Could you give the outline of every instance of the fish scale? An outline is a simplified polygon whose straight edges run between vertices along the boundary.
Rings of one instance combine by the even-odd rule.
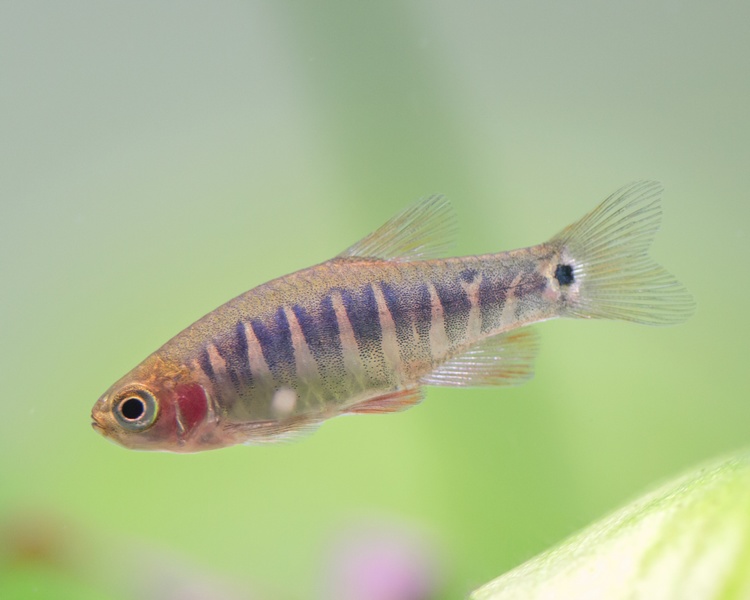
[[[693,309],[692,299],[679,283],[645,254],[660,221],[659,184],[639,181],[619,190],[592,212],[544,244],[507,252],[455,258],[435,258],[454,226],[449,204],[441,197],[432,197],[413,205],[334,259],[263,284],[222,305],[180,333],[109,389],[91,411],[95,428],[114,441],[131,448],[190,452],[242,443],[259,443],[287,439],[340,414],[395,412],[420,402],[423,385],[475,386],[517,384],[531,376],[536,347],[534,334],[525,326],[556,317],[614,318],[650,324],[671,324],[686,319]]]

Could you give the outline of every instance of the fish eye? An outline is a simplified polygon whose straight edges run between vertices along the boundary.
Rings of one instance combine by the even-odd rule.
[[[157,414],[157,405],[155,397],[149,392],[145,390],[130,390],[120,395],[122,396],[114,403],[114,414],[120,425],[127,429],[134,430],[144,430],[151,426],[155,421]]]

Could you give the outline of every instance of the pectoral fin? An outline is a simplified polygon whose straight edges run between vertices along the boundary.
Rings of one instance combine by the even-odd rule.
[[[419,387],[412,387],[391,392],[364,400],[346,409],[345,413],[350,414],[378,414],[402,411],[407,409],[421,402],[423,398],[423,390]]]
[[[237,443],[242,443],[248,445],[260,445],[280,443],[295,441],[312,433],[321,425],[321,421],[299,418],[283,422],[271,420],[229,424],[225,426],[226,433]]]

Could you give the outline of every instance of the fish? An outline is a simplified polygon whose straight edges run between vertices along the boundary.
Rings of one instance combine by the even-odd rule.
[[[614,319],[656,326],[680,323],[692,314],[696,305],[686,288],[646,253],[660,225],[662,187],[658,182],[638,181],[619,189],[591,212],[543,244],[499,253],[443,258],[456,231],[454,211],[444,196],[429,196],[408,206],[384,225],[330,260],[262,284],[220,306],[175,336],[108,389],[92,407],[92,427],[108,439],[129,449],[194,452],[241,444],[258,444],[288,440],[312,430],[338,415],[392,413],[412,407],[423,399],[423,386],[481,387],[519,384],[531,378],[538,344],[533,324],[555,318]]]

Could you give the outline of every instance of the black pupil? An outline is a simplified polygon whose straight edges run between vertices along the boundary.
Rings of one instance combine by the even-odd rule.
[[[569,285],[574,282],[574,276],[573,269],[571,265],[558,264],[555,273],[555,277],[558,281],[560,285]]]
[[[145,405],[142,399],[138,398],[132,397],[125,400],[121,405],[120,410],[123,417],[129,420],[135,420],[141,417],[145,411]]]

